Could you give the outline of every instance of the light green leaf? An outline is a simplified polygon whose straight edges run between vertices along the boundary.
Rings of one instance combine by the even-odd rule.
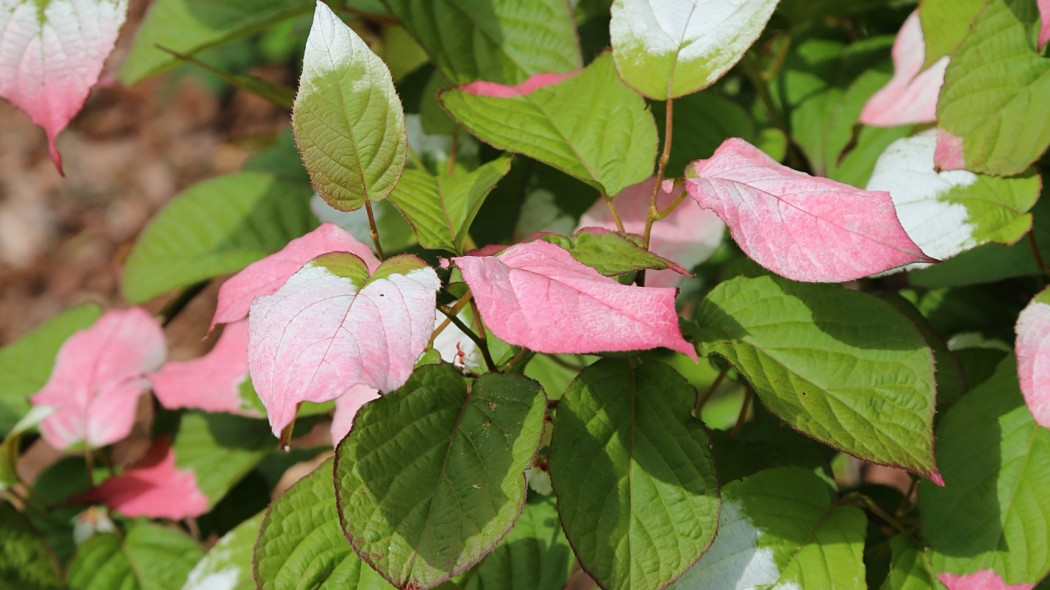
[[[925,557],[914,545],[913,541],[903,534],[899,534],[890,539],[892,555],[889,574],[881,587],[882,590],[939,590],[939,584],[934,581]]]
[[[640,238],[632,238],[618,233],[581,231],[572,236],[542,236],[543,240],[561,247],[568,251],[577,261],[592,267],[605,276],[613,276],[649,268],[660,270],[671,268],[682,272],[681,266],[665,258],[658,256],[640,246]]]
[[[1029,0],[989,0],[949,62],[937,106],[938,126],[943,132],[962,138],[961,153],[964,167],[971,171],[997,175],[1017,174],[1029,167],[1050,146],[1050,62],[1036,50],[1035,40],[1039,19],[1035,4]]]
[[[270,452],[276,448],[276,443],[265,420],[257,420],[221,413],[188,412],[183,415],[172,445],[177,469],[191,469],[195,474],[197,486],[208,499],[208,509],[212,508],[249,472]]]
[[[529,466],[540,442],[546,399],[537,383],[516,374],[487,374],[470,384],[450,365],[427,365],[417,369],[403,387],[365,405],[355,417],[353,428],[337,448],[335,478],[341,524],[356,552],[397,586],[431,588],[470,567],[495,547],[521,513],[525,497],[524,469]]]
[[[425,171],[412,169],[406,171],[390,196],[390,200],[407,219],[414,229],[421,245],[427,248],[444,249],[462,255],[469,228],[485,199],[495,185],[510,169],[510,157],[502,157],[485,164],[470,173],[458,172],[448,176],[434,176]]]
[[[60,565],[54,554],[24,516],[9,502],[0,502],[0,538],[4,547],[0,552],[0,588],[7,590],[60,590],[64,587]]]
[[[138,27],[134,41],[119,70],[119,76],[124,83],[129,85],[162,72],[178,64],[178,59],[157,46],[165,47],[183,54],[192,54],[206,48],[254,33],[282,21],[309,12],[314,0],[238,0],[234,2],[216,2],[212,0],[157,0],[152,3],[142,24]]]
[[[617,76],[610,56],[604,53],[578,74],[560,82],[506,98],[473,93],[461,88],[447,90],[439,95],[440,102],[456,119],[478,137],[500,149],[520,153],[549,164],[588,183],[606,195],[615,195],[625,187],[650,177],[657,150],[656,125],[642,98],[623,84]]]
[[[336,588],[351,590],[384,590],[392,588],[383,578],[359,558],[348,543],[340,527],[333,483],[332,461],[328,460],[290,488],[272,504],[263,522],[254,554],[255,574],[260,590],[283,590],[290,588],[305,590]]]
[[[563,0],[435,0],[383,0],[391,11],[417,40],[448,79],[456,83],[484,80],[507,84],[516,84],[537,73],[565,73],[580,67],[582,63],[575,25],[568,3]]]
[[[458,586],[464,590],[560,590],[565,587],[573,565],[572,551],[562,531],[554,501],[550,496],[542,500],[527,503],[521,516],[501,543],[477,565],[457,580]]]
[[[665,100],[689,94],[711,85],[729,70],[760,35],[777,4],[777,0],[615,0],[611,9],[610,35],[616,67],[625,83],[651,99]]]
[[[153,219],[140,236],[128,257],[121,279],[122,293],[129,302],[140,303],[175,289],[206,279],[240,270],[249,264],[282,248],[287,242],[308,232],[317,225],[316,219],[309,210],[310,187],[290,183],[270,174],[244,172],[222,176],[196,184],[177,196]]]
[[[720,283],[701,304],[697,314],[696,346],[702,355],[717,354],[729,360],[749,381],[767,408],[797,429],[833,447],[872,462],[902,467],[929,477],[936,477],[932,431],[935,397],[933,354],[916,326],[891,305],[872,296],[833,285],[795,283],[775,276],[751,278],[739,277]]]
[[[813,473],[797,467],[779,467],[727,484],[724,488],[718,535],[708,552],[670,588],[681,590],[697,588],[762,588],[791,589],[830,588],[845,590],[865,588],[865,568],[862,557],[867,524],[865,514],[856,507],[834,505],[834,491]]]
[[[197,542],[175,527],[163,526],[146,521],[138,521],[129,528],[123,538],[113,533],[97,534],[80,545],[68,569],[68,583],[70,590],[177,590],[181,588],[191,570],[204,554]]]
[[[220,588],[224,590],[256,590],[256,585],[252,575],[253,551],[265,513],[261,512],[255,516],[244,521],[217,541],[189,574],[181,590],[212,590]]]
[[[604,359],[583,370],[562,397],[556,414],[549,465],[552,482],[559,496],[558,510],[566,533],[583,568],[605,588],[660,588],[683,573],[712,544],[718,523],[719,495],[715,466],[709,450],[709,438],[701,423],[690,416],[697,392],[670,365],[649,361],[634,367],[632,360]]]
[[[919,486],[919,503],[922,514],[922,533],[933,549],[931,558],[938,572],[968,573],[981,569],[993,569],[1001,574],[1008,584],[1036,583],[1050,571],[1050,551],[1045,540],[1050,521],[1050,457],[1050,431],[1036,424],[1020,393],[1015,356],[1010,353],[991,378],[958,401],[941,420],[937,429],[937,451],[945,486],[939,487],[923,481]]]
[[[0,349],[0,436],[5,435],[30,408],[28,397],[42,388],[49,379],[58,351],[65,340],[77,331],[90,327],[102,314],[102,310],[96,304],[85,304],[56,315],[43,325],[12,343]]]
[[[918,7],[925,48],[924,69],[946,55],[950,56],[969,31],[974,18],[984,6],[986,0],[923,0]]]
[[[303,72],[293,110],[292,123],[298,146],[314,186],[329,205],[343,211],[359,209],[368,200],[382,200],[393,190],[405,167],[408,146],[404,113],[388,68],[369,48],[365,42],[322,2],[318,2],[304,55]]]

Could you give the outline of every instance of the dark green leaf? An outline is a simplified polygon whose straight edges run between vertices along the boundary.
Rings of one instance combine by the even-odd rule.
[[[6,502],[0,502],[0,542],[2,546],[0,553],[0,587],[4,590],[59,590],[64,587],[60,565],[54,554],[24,516],[10,504]]]
[[[187,578],[189,572],[204,554],[198,543],[177,528],[154,524],[146,521],[139,521],[132,525],[123,537],[113,533],[96,534],[79,546],[68,571],[69,590],[179,590]]]

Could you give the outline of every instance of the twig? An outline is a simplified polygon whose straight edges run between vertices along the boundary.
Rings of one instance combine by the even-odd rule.
[[[672,98],[666,100],[664,142],[662,152],[658,161],[656,177],[650,199],[650,206],[644,231],[642,247],[648,250],[650,242],[652,225],[659,214],[657,203],[664,172],[670,156],[672,139],[673,123],[673,106],[674,102]]]
[[[379,239],[379,235],[370,200],[366,199],[365,202],[365,206],[370,227],[370,236],[376,249],[377,254],[380,261],[384,260],[385,258]]]
[[[694,407],[694,412],[698,418],[699,418],[702,407],[706,404],[716,391],[726,376],[729,370],[729,366],[727,366],[721,370],[715,379],[703,395],[697,397],[697,401]]]
[[[472,296],[472,293],[468,290],[463,296],[458,299],[455,305],[451,308],[450,313],[457,316],[464,306],[468,303]],[[435,330],[428,344],[427,348],[433,347],[437,337],[444,331],[451,322],[447,317]]]
[[[450,313],[450,311],[443,306],[439,306],[438,310],[448,318],[448,320],[458,328],[477,345],[481,352],[487,366],[490,372],[497,372],[498,370],[489,352],[486,341],[478,336],[471,328],[464,323],[455,315]]]
[[[746,390],[744,400],[736,422],[731,432],[731,434],[734,438],[738,436],[744,422],[748,413],[749,407],[754,394],[752,389],[749,386]]]

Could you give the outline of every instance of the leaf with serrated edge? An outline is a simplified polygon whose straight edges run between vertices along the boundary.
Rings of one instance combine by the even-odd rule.
[[[832,588],[844,590],[862,590],[865,586],[863,554],[866,522],[865,514],[856,507],[834,505],[832,490],[814,474],[798,467],[777,467],[728,484],[722,490],[722,509],[719,521],[719,532],[711,549],[670,588],[677,590],[704,588],[743,590],[774,587],[781,590],[798,590],[814,588]]]
[[[50,155],[61,174],[62,164],[55,142],[58,135],[82,107],[92,87],[98,79],[106,59],[116,42],[119,30],[127,15],[128,0],[1,0],[0,5],[0,30],[3,34],[3,42],[0,46],[0,95],[28,114],[47,133]]]
[[[1032,215],[1026,212],[1036,203],[1042,185],[1039,176],[1032,171],[1022,176],[1003,178],[975,174],[964,170],[937,172],[934,167],[935,135],[927,133],[897,140],[887,148],[879,158],[867,186],[868,190],[889,192],[901,224],[914,242],[929,256],[943,260],[988,242],[1012,245],[1029,231],[1032,225]],[[914,264],[905,268],[912,270],[929,266],[925,264]]]
[[[654,253],[677,262],[687,270],[708,259],[721,244],[726,225],[712,211],[695,206],[689,199],[678,204],[670,215],[653,223],[649,248]],[[655,176],[645,181],[628,187],[615,196],[612,202],[620,216],[625,232],[642,235],[647,221]],[[578,228],[599,227],[615,231],[617,227],[609,207],[603,200],[599,200],[581,216]],[[681,280],[681,273],[669,269],[646,273],[645,285],[653,287],[675,287]],[[661,183],[656,206],[662,211],[683,194],[685,187],[668,180]]]
[[[381,264],[370,277],[365,262],[353,254],[338,252],[323,255],[309,262],[272,295],[255,298],[249,316],[249,368],[253,383],[266,409],[273,432],[277,434],[294,419],[297,405],[302,401],[323,402],[337,398],[353,385],[366,384],[386,393],[400,387],[412,372],[416,361],[426,348],[434,327],[436,295],[440,282],[435,271],[418,258],[408,255],[394,257]]]
[[[387,66],[352,29],[345,25],[327,5],[318,0],[306,46],[299,90],[293,107],[292,124],[298,147],[315,188],[328,204],[337,209],[347,211],[361,208],[367,200],[382,200],[393,190],[405,167],[408,146],[404,112]]]
[[[500,149],[523,154],[551,165],[591,185],[606,195],[615,195],[627,186],[641,181],[651,175],[657,148],[657,134],[655,122],[643,99],[623,84],[617,76],[610,56],[606,52],[575,75],[539,77],[515,89],[489,83],[475,83],[439,93],[439,100],[455,119],[479,138]]]
[[[605,588],[660,588],[679,576],[696,561],[714,540],[720,504],[715,466],[709,450],[710,439],[702,425],[689,414],[697,396],[695,390],[670,366],[654,361],[635,366],[627,360],[605,359],[583,370],[561,398],[555,420],[549,465],[551,480],[559,498],[558,509],[567,537],[584,569]]]
[[[1046,428],[1050,428],[1050,290],[1044,290],[1035,297],[1020,314],[1016,326],[1016,342],[1015,346],[1020,387],[1028,407],[1037,423]]]
[[[143,521],[136,521],[122,538],[114,533],[97,534],[79,546],[68,569],[68,587],[74,590],[165,590],[181,587],[189,572],[204,554],[199,544],[179,529]]]
[[[755,278],[739,277],[720,283],[701,304],[697,313],[697,346],[702,355],[717,354],[726,358],[747,378],[766,407],[800,431],[824,443],[871,462],[902,467],[938,481],[933,452],[932,424],[935,405],[934,357],[916,326],[888,303],[866,294],[829,285],[808,285],[768,276]],[[880,375],[874,383],[870,375]]]
[[[1013,355],[1007,355],[990,378],[956,402],[939,421],[937,431],[938,461],[946,484],[942,488],[920,481],[918,491],[923,537],[932,548],[930,555],[935,571],[960,574],[983,569],[995,569],[1009,584],[1034,583],[1045,577],[1050,568],[1050,549],[1044,541],[1050,522],[1050,497],[1045,492],[1050,486],[1050,431],[1038,425],[1026,407],[1018,386],[1017,369]]]
[[[426,51],[440,70],[453,83],[462,83],[483,80],[506,84],[516,84],[537,73],[555,72],[564,73],[581,67],[582,61],[576,29],[569,4],[563,0],[447,0],[439,3],[428,0],[383,0],[385,4]]]
[[[136,399],[148,389],[147,373],[159,368],[166,355],[166,345],[161,328],[154,318],[140,307],[126,310],[109,310],[94,325],[71,336],[59,350],[51,376],[43,388],[30,398],[34,406],[52,406],[57,410],[41,422],[41,434],[54,448],[63,449],[82,441],[92,447],[101,447],[121,440],[131,432],[135,417]]]
[[[380,575],[355,555],[339,525],[339,514],[336,506],[332,460],[327,460],[311,473],[292,486],[279,498],[272,503],[265,516],[254,552],[254,575],[260,590],[283,590],[287,588],[343,588],[359,590],[386,590],[392,588]]]
[[[892,54],[894,66],[893,78],[867,101],[860,115],[860,123],[867,125],[891,126],[920,123],[930,123],[935,121],[937,100],[948,61],[946,55],[924,69],[924,43],[918,8],[904,22],[893,45]]]
[[[457,172],[451,175],[435,176],[425,171],[413,169],[406,171],[390,196],[390,202],[409,220],[422,246],[433,249],[443,249],[462,254],[464,241],[468,235],[468,230],[488,194],[496,184],[510,169],[510,157],[503,157],[487,163],[469,173]]]
[[[954,53],[945,74],[945,81],[937,105],[938,125],[942,133],[943,154],[937,160],[938,167],[946,169],[964,168],[972,171],[998,175],[1016,174],[1028,168],[1050,146],[1050,101],[1044,99],[1050,95],[1050,62],[1037,52],[1028,33],[1038,16],[1030,0],[989,0],[974,22],[970,31]]]
[[[616,0],[611,7],[610,35],[616,67],[624,82],[647,97],[664,100],[692,93],[711,85],[732,68],[759,36],[776,7],[778,0]]]
[[[610,351],[644,350],[663,346],[695,358],[694,347],[682,338],[674,305],[675,289],[623,285],[574,259],[566,250],[540,240],[509,247],[497,256],[464,256],[453,259],[471,290],[487,327],[498,337],[508,343],[546,353],[588,353]]]
[[[253,552],[265,513],[261,512],[255,516],[246,520],[224,535],[209,549],[207,554],[200,560],[189,574],[181,590],[255,590],[256,586],[252,576]]]
[[[486,374],[470,384],[449,364],[420,366],[402,388],[365,405],[359,412],[352,430],[337,448],[335,478],[341,526],[357,553],[397,587],[431,588],[474,564],[506,535],[521,512],[526,493],[524,473],[540,443],[546,400],[538,383],[516,374]]]
[[[852,280],[915,262],[932,262],[908,236],[896,216],[889,193],[862,190],[824,178],[814,177],[780,165],[746,141],[731,138],[726,140],[710,159],[695,161],[692,166],[695,177],[685,180],[690,196],[703,207],[714,210],[730,229],[732,237],[748,256],[769,270],[791,279],[810,282],[838,282]]]
[[[217,276],[239,271],[248,265],[280,249],[291,240],[315,228],[318,221],[309,210],[310,187],[285,181],[274,175],[257,172],[243,172],[221,176],[198,183],[179,194],[151,220],[133,246],[120,276],[122,294],[131,303],[141,303],[175,289]]]

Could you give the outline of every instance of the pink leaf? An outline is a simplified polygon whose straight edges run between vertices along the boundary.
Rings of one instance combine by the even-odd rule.
[[[333,253],[315,258],[297,272],[274,294],[257,298],[252,305],[249,320],[249,367],[254,385],[265,407],[275,435],[294,419],[297,404],[303,401],[322,402],[335,399],[355,385],[363,384],[388,393],[401,386],[412,372],[416,361],[426,348],[434,328],[436,293],[441,285],[436,272],[416,257],[407,255],[391,258],[378,267],[370,278],[365,262],[353,254]]]
[[[62,170],[61,158],[54,143],[58,135],[81,108],[91,88],[97,81],[127,14],[128,0],[53,0],[43,3],[36,0],[6,0],[0,7],[0,95],[28,114],[47,134],[50,154],[61,174]]]
[[[813,177],[781,165],[744,140],[729,138],[721,145],[711,158],[692,163],[698,177],[687,179],[687,191],[701,206],[714,210],[729,227],[733,238],[749,257],[773,272],[794,280],[813,282],[837,282],[851,280],[915,262],[932,262],[907,235],[898,219],[889,192],[862,190],[824,178]]]
[[[870,98],[860,114],[860,122],[867,125],[888,126],[934,122],[936,118],[936,106],[949,58],[944,56],[922,71],[925,56],[925,46],[917,8],[904,22],[894,43],[892,51],[894,74],[890,81]]]
[[[197,485],[195,473],[191,470],[176,469],[175,458],[169,438],[164,436],[157,439],[143,458],[134,466],[127,469],[119,475],[108,479],[96,488],[78,497],[81,501],[102,503],[128,517],[166,518],[174,520],[197,516],[206,513],[208,501]]]
[[[350,387],[343,395],[336,399],[334,413],[330,429],[331,438],[333,446],[338,444],[350,431],[354,417],[359,409],[366,403],[379,397],[379,392],[375,388],[362,384],[358,384]]]
[[[963,154],[963,139],[948,132],[938,128],[937,133],[937,140],[934,155],[934,163],[937,170],[964,170],[966,166]]]
[[[675,289],[623,285],[576,260],[563,248],[541,241],[511,246],[498,256],[462,256],[454,259],[477,302],[486,325],[494,334],[508,343],[547,353],[585,353],[650,349],[663,346],[697,359],[695,349],[681,335],[674,306]]]
[[[1037,3],[1041,21],[1041,26],[1038,37],[1038,48],[1040,52],[1050,40],[1050,0],[1038,0]]]
[[[509,98],[528,94],[540,88],[558,83],[577,74],[579,69],[568,73],[539,73],[516,85],[511,86],[485,81],[477,81],[460,86],[460,89],[471,94],[482,96],[489,96],[499,98]]]
[[[100,447],[124,439],[130,432],[134,422],[137,398],[149,387],[145,374],[158,368],[164,360],[166,349],[163,332],[155,320],[141,308],[108,311],[90,328],[77,332],[66,341],[59,350],[51,376],[43,388],[31,397],[33,405],[53,407],[57,410],[42,421],[40,430],[48,443],[60,450],[84,440],[90,447]]]
[[[241,384],[248,379],[248,321],[243,320],[227,325],[213,348],[208,354],[190,361],[166,363],[160,370],[149,375],[154,393],[163,406],[170,409],[185,408],[197,408],[212,412],[226,412],[252,416],[258,416],[257,411],[242,400],[240,394]]]
[[[696,206],[691,202],[687,201],[679,204],[668,217],[654,222],[651,235],[650,249],[653,253],[676,262],[687,270],[708,259],[721,243],[726,225],[713,212]],[[643,236],[655,177],[645,181],[628,187],[615,196],[613,201],[626,232]],[[581,216],[578,228],[597,227],[615,231],[617,227],[607,204],[600,198],[594,205]],[[655,287],[674,287],[681,281],[681,275],[673,270],[648,270],[645,285]],[[685,191],[684,185],[675,189],[673,181],[663,181],[657,201],[658,208],[663,210]]]
[[[973,573],[962,575],[947,573],[938,574],[938,579],[950,590],[1031,590],[1034,584],[1027,584],[1007,585],[999,575],[991,570],[981,570]]]
[[[212,329],[217,324],[234,322],[247,316],[251,304],[254,298],[275,293],[287,279],[309,261],[320,255],[331,252],[350,252],[363,260],[371,271],[379,266],[379,261],[368,246],[360,242],[344,229],[332,223],[323,223],[317,229],[288,243],[282,250],[253,263],[226,281],[220,288],[217,307],[212,322]]]
[[[1029,408],[1036,422],[1043,427],[1050,428],[1050,290],[1044,290],[1032,300],[1020,314],[1016,327],[1017,336],[1015,346],[1020,387]]]

